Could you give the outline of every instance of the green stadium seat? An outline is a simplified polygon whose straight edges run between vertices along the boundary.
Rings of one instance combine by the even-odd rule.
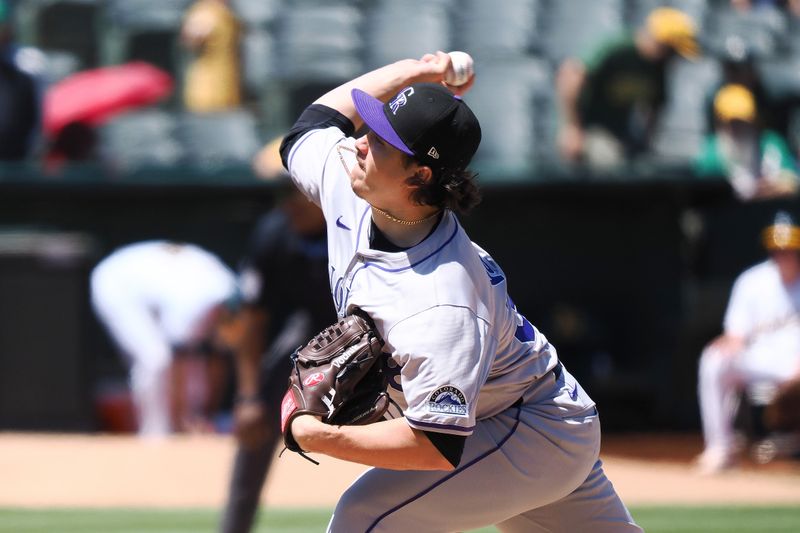
[[[668,161],[683,161],[693,159],[699,152],[703,138],[707,132],[706,106],[708,94],[720,82],[721,68],[719,62],[714,57],[702,57],[695,61],[680,60],[674,63],[668,73],[668,100],[658,123],[652,151],[658,158]]]
[[[499,9],[497,4],[483,0],[464,0],[458,4],[458,9],[454,11],[455,30],[453,34],[453,45],[455,49],[467,51],[478,60],[495,58],[524,56],[541,47],[538,25],[542,10],[541,0],[508,0],[502,4],[502,9]]]
[[[474,159],[474,166],[487,176],[502,175],[509,179],[515,179],[522,175],[527,175],[533,167],[545,155],[547,143],[546,133],[537,127],[548,123],[538,115],[545,108],[553,108],[552,99],[549,106],[543,103],[552,97],[552,70],[545,60],[531,58],[520,58],[512,60],[496,61],[481,66],[481,73],[471,91],[465,96],[465,100],[480,120],[482,131],[482,141]]]
[[[376,0],[366,11],[367,22],[364,30],[366,43],[365,56],[367,68],[376,68],[400,59],[411,58],[420,58],[423,54],[439,50],[446,51],[452,50],[451,39],[451,18],[450,13],[452,3],[448,0],[409,0],[402,2],[390,0]]]
[[[362,72],[361,54],[362,50],[361,27],[363,17],[360,10],[349,3],[335,4],[297,2],[286,6],[277,19],[275,35],[276,42],[277,76],[290,81],[311,80],[315,81],[328,80],[347,80]]]
[[[185,152],[185,163],[210,168],[229,165],[249,165],[261,145],[255,118],[248,110],[238,109],[233,111],[200,114],[185,113],[180,116],[178,124],[178,137]]]
[[[132,171],[148,167],[159,167],[176,165],[184,159],[184,150],[177,137],[177,121],[174,115],[166,111],[154,108],[130,112],[119,116],[107,123],[99,131],[101,157],[113,166],[124,171]]]
[[[624,30],[624,0],[573,0],[567,1],[549,0],[542,18],[543,55],[554,64],[558,64],[568,57],[580,56],[589,51],[599,42]]]

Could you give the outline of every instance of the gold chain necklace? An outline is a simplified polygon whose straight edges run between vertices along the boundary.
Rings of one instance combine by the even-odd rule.
[[[439,215],[440,211],[436,211],[430,215],[420,219],[414,220],[406,220],[398,218],[379,208],[373,205],[371,207],[379,213],[391,221],[403,225],[410,226],[419,224],[429,220]]]
[[[441,211],[437,211],[423,218],[414,220],[406,220],[398,218],[383,210],[375,206],[370,204],[373,209],[391,221],[398,224],[409,226],[416,225],[427,221],[438,215]],[[355,149],[341,145],[337,145],[337,150],[341,162],[348,175],[350,175],[350,170],[344,160],[344,157],[341,150],[344,150],[356,154],[357,152]]]

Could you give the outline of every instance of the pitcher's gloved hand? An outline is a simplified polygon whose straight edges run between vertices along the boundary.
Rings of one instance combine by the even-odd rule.
[[[385,370],[385,357],[382,353],[383,342],[368,316],[359,310],[341,319],[321,332],[292,354],[293,369],[289,379],[289,387],[281,403],[281,427],[286,448],[299,453],[303,451],[291,435],[291,423],[294,418],[302,414],[318,415],[324,423],[340,425],[355,425],[366,424],[380,420],[388,409],[389,401],[386,391],[388,381]]]

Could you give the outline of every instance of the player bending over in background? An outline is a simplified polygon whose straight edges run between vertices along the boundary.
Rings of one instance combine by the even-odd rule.
[[[226,350],[221,327],[229,314],[225,305],[235,291],[235,275],[218,257],[196,245],[163,241],[146,241],[123,246],[102,260],[91,273],[91,300],[96,314],[123,355],[130,369],[130,384],[136,410],[139,436],[163,437],[175,431],[212,431],[211,417],[220,399],[225,376],[223,360],[219,355]]]

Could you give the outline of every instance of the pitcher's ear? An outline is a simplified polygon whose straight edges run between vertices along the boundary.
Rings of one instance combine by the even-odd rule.
[[[406,181],[411,186],[418,186],[429,183],[433,175],[432,171],[430,167],[423,165],[419,165],[416,169],[413,175],[409,177]]]

